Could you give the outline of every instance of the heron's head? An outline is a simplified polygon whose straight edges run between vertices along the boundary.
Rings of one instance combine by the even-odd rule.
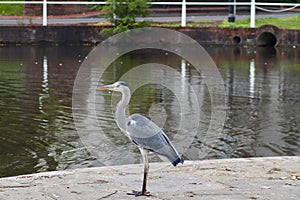
[[[96,89],[99,90],[105,90],[116,91],[121,92],[125,90],[126,89],[128,89],[128,85],[124,82],[123,81],[119,81],[114,83],[113,84],[102,86]]]

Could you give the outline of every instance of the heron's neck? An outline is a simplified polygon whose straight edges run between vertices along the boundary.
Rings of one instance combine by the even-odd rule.
[[[117,105],[115,115],[117,124],[120,129],[124,132],[126,132],[126,108],[129,103],[131,97],[130,90],[129,88],[125,88],[123,92],[122,90],[122,96],[121,100]]]

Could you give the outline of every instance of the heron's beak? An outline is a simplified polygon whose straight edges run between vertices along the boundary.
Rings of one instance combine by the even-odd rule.
[[[112,85],[104,85],[106,86],[101,86],[98,88],[95,89],[97,90],[113,90],[114,86]]]

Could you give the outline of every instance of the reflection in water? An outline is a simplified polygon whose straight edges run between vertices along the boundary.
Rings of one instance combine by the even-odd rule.
[[[39,97],[39,109],[42,113],[46,113],[43,110],[43,99],[46,99],[48,96],[49,95],[48,90],[49,90],[48,85],[48,63],[47,58],[48,57],[44,56],[43,61],[43,72],[42,89],[43,94],[41,93]]]
[[[249,84],[250,98],[254,98],[254,94],[255,90],[254,91],[255,81],[255,62],[253,58],[250,62],[250,69],[249,80]]]
[[[247,52],[249,56],[241,56],[237,58],[229,65],[234,66],[236,61],[241,62],[237,67],[228,67],[228,69],[220,69],[228,72],[228,77],[229,104],[228,119],[224,131],[226,139],[231,135],[230,142],[225,140],[225,145],[229,143],[231,147],[235,147],[234,151],[230,153],[230,157],[268,156],[289,155],[299,155],[299,137],[296,136],[299,134],[299,121],[296,116],[299,111],[299,58],[296,51],[291,51],[281,50],[281,55],[275,55],[274,52],[268,54],[264,53],[256,54],[255,51],[251,52]],[[250,61],[249,81],[246,81],[247,75],[246,67],[242,68],[248,57]],[[285,98],[285,93],[289,91],[292,95],[289,101]],[[294,54],[294,57],[290,60],[284,59]],[[286,127],[292,127],[292,130],[287,130]],[[295,142],[291,142],[290,138],[293,138]],[[242,63],[240,59],[246,59]]]
[[[0,53],[0,177],[37,172],[101,165],[85,148],[80,141],[74,125],[72,113],[72,96],[74,80],[81,64],[92,48],[88,47],[1,47]],[[206,47],[222,74],[227,91],[227,118],[222,132],[219,136],[216,146],[212,148],[207,158],[217,158],[269,156],[300,155],[300,141],[299,137],[300,121],[299,117],[300,109],[299,101],[300,97],[300,49],[283,49]],[[140,113],[151,118],[157,123],[161,125],[171,138],[187,139],[195,125],[187,123],[182,125],[185,129],[175,135],[181,122],[181,116],[188,120],[195,111],[195,103],[192,97],[194,91],[200,96],[200,127],[193,143],[188,148],[184,155],[185,159],[198,159],[197,153],[203,144],[203,138],[208,126],[211,114],[211,107],[210,96],[202,76],[188,62],[173,54],[158,50],[145,50],[132,52],[120,58],[111,64],[98,84],[97,79],[85,79],[92,85],[115,82],[133,67],[151,62],[160,63],[171,67],[181,74],[174,79],[167,71],[154,70],[142,75],[166,81],[173,81],[172,87],[177,89],[182,99],[178,99],[171,89],[161,85],[149,84],[137,89],[133,94],[129,109],[129,113]],[[110,104],[112,98],[114,105],[118,100],[119,96],[106,93],[97,93],[98,121],[112,144],[109,156],[105,151],[103,155],[110,159],[120,150],[125,153],[121,156],[126,157],[126,152],[138,153],[136,157],[132,158],[127,162],[140,162],[139,152],[118,129],[114,121],[113,108]],[[82,106],[87,106],[90,93],[89,88],[81,88],[87,94],[81,98]],[[87,77],[92,77],[100,66],[93,66],[93,71],[87,72]],[[93,108],[81,112],[82,119],[89,115]],[[91,133],[95,130],[93,126],[86,126],[86,131]],[[138,79],[141,73],[130,77],[133,82]],[[160,161],[155,156],[152,161]],[[194,90],[187,86],[191,84]],[[104,146],[109,144],[100,144]]]

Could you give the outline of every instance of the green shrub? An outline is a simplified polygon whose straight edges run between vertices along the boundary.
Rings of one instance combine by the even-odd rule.
[[[107,4],[106,5],[102,7],[97,7],[105,11],[104,17],[106,17],[110,22],[112,26],[111,28],[107,28],[102,31],[101,33],[108,35],[113,35],[130,29],[131,28],[145,26],[149,25],[150,22],[145,21],[141,22],[136,22],[136,17],[146,17],[149,13],[150,12],[146,9],[149,7],[148,0],[106,0]]]

